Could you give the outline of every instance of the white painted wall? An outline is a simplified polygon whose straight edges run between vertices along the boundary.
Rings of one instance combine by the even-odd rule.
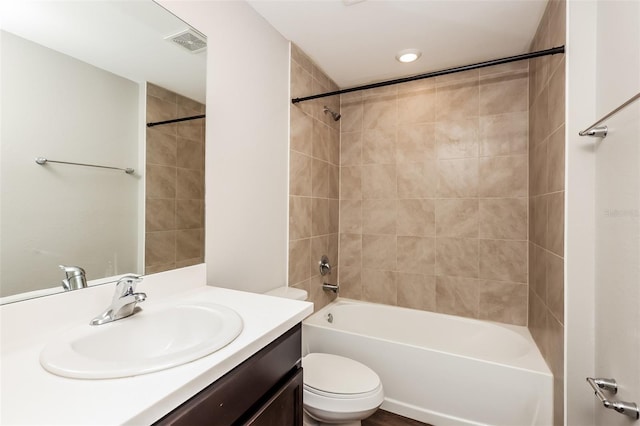
[[[86,269],[89,279],[137,270],[138,240],[137,228],[138,198],[142,178],[116,171],[55,164],[40,166],[34,162],[35,157],[42,156],[54,160],[90,163],[137,168],[139,137],[138,85],[130,81],[39,45],[3,32],[1,36],[2,62],[1,66],[2,110],[0,182],[2,203],[0,216],[2,263],[0,267],[0,287],[3,295],[60,285],[63,274],[58,268],[59,264],[78,265]]]
[[[608,121],[612,133],[601,142],[594,138],[579,137],[577,133],[640,91],[640,2],[567,2],[568,35],[567,106],[567,158],[566,263],[566,382],[567,425],[600,425],[629,424],[629,418],[603,408],[585,382],[587,376],[614,377],[622,384],[617,399],[640,401],[640,226],[637,214],[640,207],[640,106],[636,105]]]
[[[285,285],[287,280],[288,156],[289,59],[288,42],[245,2],[219,1],[214,2],[161,0],[161,4],[208,36],[207,67],[206,201],[206,235],[205,256],[208,284],[225,287],[258,292]]]

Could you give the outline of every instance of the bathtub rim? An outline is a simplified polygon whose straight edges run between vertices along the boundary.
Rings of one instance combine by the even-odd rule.
[[[525,358],[535,357],[529,363],[533,362],[538,365],[527,366],[517,365],[475,356],[461,354],[436,348],[432,348],[373,335],[365,335],[368,337],[389,343],[405,345],[414,348],[422,349],[477,362],[482,362],[505,367],[543,375],[553,378],[552,372],[544,359],[540,350],[527,327],[486,320],[464,317],[430,311],[426,311],[400,306],[384,304],[341,297],[334,300],[309,316],[302,322],[303,326],[314,327],[361,337],[364,334],[325,325],[322,321],[312,322],[313,321],[322,318],[327,311],[339,305],[370,305],[377,306],[387,309],[394,309],[407,310],[432,315],[443,316],[457,321],[485,323],[506,329],[525,339],[532,349]]]

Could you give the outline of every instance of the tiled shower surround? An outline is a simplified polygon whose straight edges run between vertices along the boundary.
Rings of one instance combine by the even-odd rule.
[[[375,302],[522,325],[527,324],[528,141],[528,63],[525,61],[344,95],[341,100],[340,251],[340,283],[342,296]]]
[[[336,284],[338,277],[338,254],[339,170],[340,123],[333,120],[330,115],[322,112],[325,105],[334,111],[339,111],[339,100],[335,97],[290,105],[290,171],[289,196],[289,285],[308,290],[310,300],[318,310],[336,296],[331,293],[327,293],[322,290],[323,281]],[[296,46],[291,46],[291,97],[299,97],[331,90],[337,90],[337,86]],[[323,253],[327,255],[333,268],[331,275],[320,277],[319,262]]]
[[[204,262],[204,152],[205,120],[198,120],[157,126],[146,129],[146,180],[145,273],[154,273]],[[147,122],[154,122],[202,114],[205,112],[205,105],[150,83],[147,86]]]
[[[530,273],[528,326],[554,376],[554,425],[563,425],[564,351],[564,219],[565,137],[565,63],[564,54],[534,59],[530,61],[529,110],[530,130],[529,147],[530,187],[529,210],[530,219],[529,236],[529,267]],[[565,45],[565,27],[566,5],[564,1],[553,0],[548,3],[530,50],[540,50]]]

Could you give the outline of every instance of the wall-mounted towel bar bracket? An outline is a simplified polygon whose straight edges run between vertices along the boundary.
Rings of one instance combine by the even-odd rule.
[[[636,403],[630,402],[608,400],[601,390],[605,390],[613,394],[617,394],[618,387],[615,379],[596,378],[586,377],[587,381],[594,391],[596,396],[603,404],[604,408],[612,409],[619,413],[626,415],[636,420],[640,419],[640,411]]]
[[[52,160],[42,157],[37,157],[35,160],[36,163],[40,165],[44,165],[48,163],[55,163],[72,165],[76,165],[90,167],[119,170],[123,171],[127,174],[133,174],[135,170],[132,168],[122,168],[107,166],[98,165],[82,163],[70,162]]]
[[[640,92],[604,116],[593,124],[587,128],[579,132],[579,136],[590,136],[604,138],[607,136],[608,130],[607,126],[600,126],[600,124],[620,111],[640,98]]]

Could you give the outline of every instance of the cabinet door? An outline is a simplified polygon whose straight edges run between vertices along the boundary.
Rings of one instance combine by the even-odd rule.
[[[243,425],[258,426],[302,426],[303,412],[302,400],[303,394],[303,371],[301,367],[294,375],[279,388],[265,404],[258,409],[258,411]]]

